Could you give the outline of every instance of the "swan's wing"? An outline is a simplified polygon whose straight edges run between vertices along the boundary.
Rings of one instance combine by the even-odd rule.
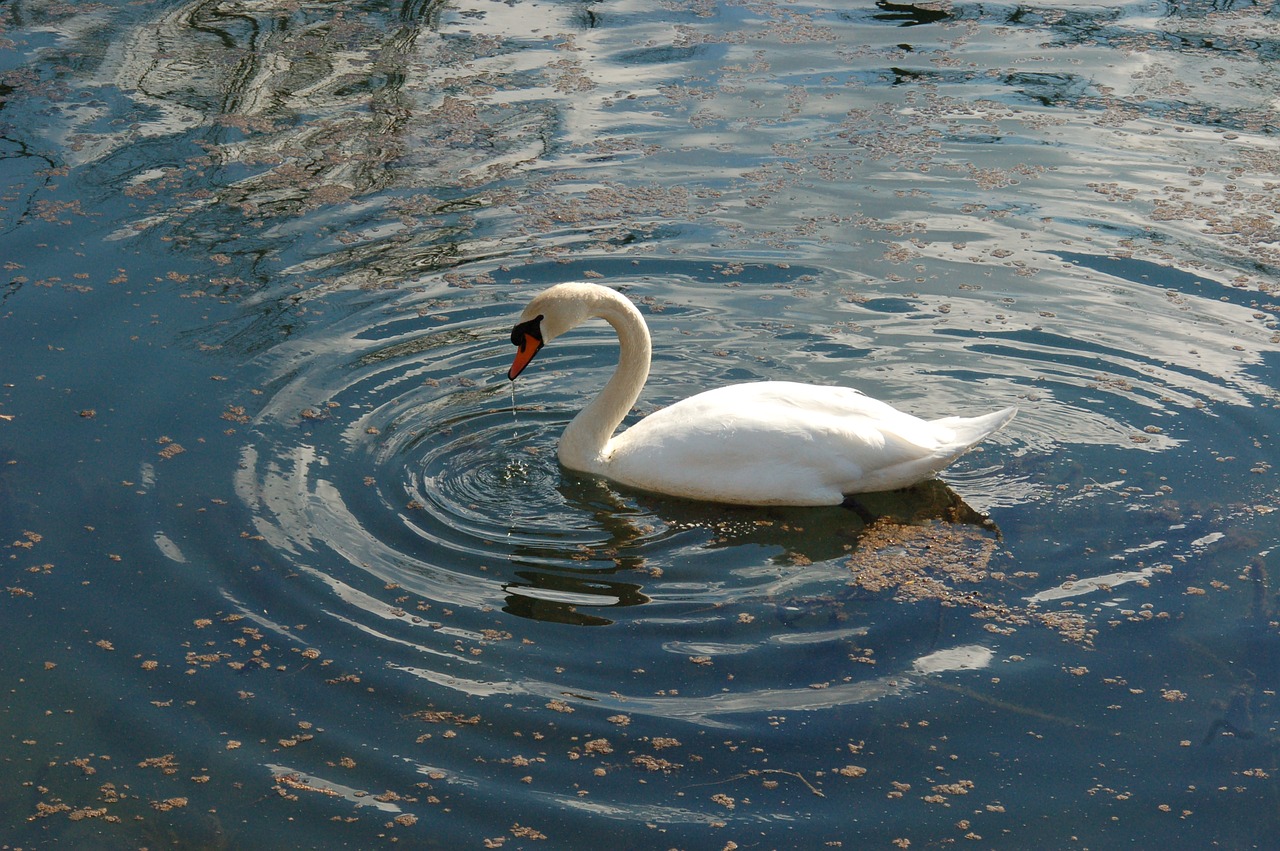
[[[702,393],[682,401],[679,405],[689,404],[706,413],[734,409],[752,412],[751,416],[766,424],[776,418],[794,418],[802,421],[820,422],[827,417],[833,420],[839,429],[847,429],[861,438],[873,432],[883,432],[887,437],[920,447],[934,447],[941,441],[946,442],[948,434],[939,431],[930,423],[852,388],[784,382],[757,382],[730,386]]]
[[[629,485],[696,498],[732,502],[794,504],[834,504],[852,492],[893,489],[930,477],[971,444],[955,442],[964,420],[934,425],[849,388],[822,387],[784,382],[764,382],[726,387],[693,396],[649,416],[615,438],[608,447],[608,475]]]

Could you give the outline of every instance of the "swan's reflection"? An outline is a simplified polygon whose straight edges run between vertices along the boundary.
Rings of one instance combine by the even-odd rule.
[[[519,581],[507,582],[503,588],[508,594],[504,612],[535,620],[583,626],[604,626],[613,623],[611,619],[580,611],[585,607],[608,608],[640,605],[651,601],[640,590],[641,586],[634,583],[618,582],[593,576],[581,576],[549,571],[522,570],[515,573]]]
[[[506,612],[535,620],[578,625],[603,626],[614,623],[600,611],[653,603],[653,593],[644,593],[645,583],[620,581],[612,577],[625,571],[632,577],[650,570],[646,549],[686,533],[697,533],[695,549],[706,550],[751,547],[774,553],[766,559],[776,564],[805,565],[831,561],[854,553],[871,523],[918,526],[933,523],[977,527],[997,538],[1000,533],[991,519],[967,504],[962,497],[940,480],[931,480],[902,490],[861,495],[838,507],[747,507],[698,502],[628,490],[604,479],[565,472],[556,490],[577,516],[588,516],[605,535],[602,545],[552,551],[545,544],[516,546],[510,560],[519,565],[515,579],[504,584]],[[814,614],[815,602],[788,597],[776,601],[779,619],[789,626]],[[836,597],[860,596],[855,588],[842,590]],[[662,547],[668,561],[673,554],[670,547]],[[655,583],[663,571],[654,569]]]

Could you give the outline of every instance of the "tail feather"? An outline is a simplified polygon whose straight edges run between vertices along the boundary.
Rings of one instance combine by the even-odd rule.
[[[998,411],[975,417],[961,417],[953,416],[932,420],[933,425],[952,430],[954,434],[953,446],[969,448],[1002,428],[1013,419],[1018,410],[1015,405]]]

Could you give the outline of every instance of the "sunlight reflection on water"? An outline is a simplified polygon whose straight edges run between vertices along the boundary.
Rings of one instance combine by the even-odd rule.
[[[1280,836],[1272,775],[1280,662],[1272,581],[1277,509],[1270,448],[1276,422],[1280,18],[1274,4],[987,5],[867,3],[835,9],[768,2],[463,3],[10,4],[0,13],[4,102],[0,223],[8,280],[0,292],[0,536],[7,535],[6,668],[12,686],[0,821],[11,844],[243,844],[246,837],[311,848],[376,842],[663,846],[929,845],[958,839],[1011,848],[1151,840],[1263,848]],[[853,385],[924,417],[1020,405],[1018,420],[927,488],[865,500],[872,526],[850,510],[735,509],[657,498],[563,471],[554,458],[558,432],[614,365],[609,329],[589,325],[562,339],[509,390],[507,333],[526,300],[545,284],[576,278],[619,287],[640,306],[655,335],[654,372],[637,415],[709,386],[767,378]]]

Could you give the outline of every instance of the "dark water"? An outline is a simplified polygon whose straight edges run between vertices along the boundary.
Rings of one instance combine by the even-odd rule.
[[[1280,201],[1280,11],[1270,2],[1018,5],[733,3],[337,3],[4,3],[0,13],[0,490],[1,594],[0,847],[725,847],[1270,848],[1280,841],[1280,617],[1276,465]],[[736,509],[653,497],[561,471],[553,453],[559,430],[613,368],[613,338],[591,325],[555,342],[510,393],[508,333],[523,304],[545,284],[577,278],[618,287],[639,303],[655,334],[655,368],[640,413],[706,387],[760,378],[854,385],[922,416],[1021,406],[1013,425],[948,471],[943,485],[867,500],[872,526],[851,511]]]

